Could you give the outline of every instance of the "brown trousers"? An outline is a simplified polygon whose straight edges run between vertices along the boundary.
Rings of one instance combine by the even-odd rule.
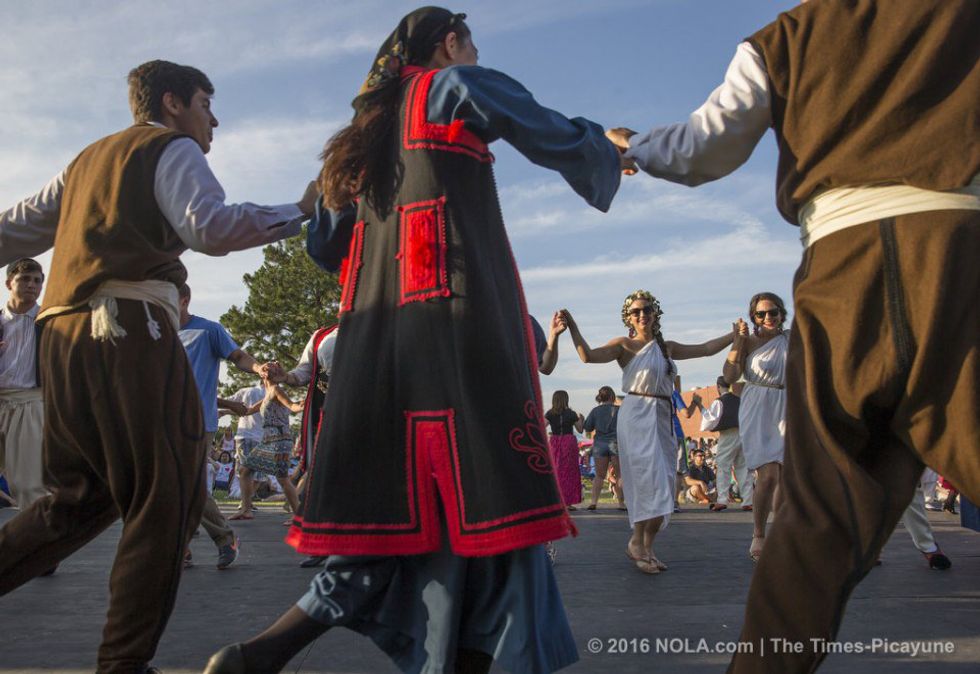
[[[786,456],[780,485],[782,500],[751,583],[741,640],[754,644],[754,653],[734,656],[729,672],[812,672],[826,655],[812,645],[811,638],[835,640],[850,593],[871,568],[911,499],[924,463],[936,469],[976,503],[980,496],[980,454],[977,450],[980,377],[978,350],[980,290],[980,211],[933,211],[891,218],[852,227],[818,240],[806,252],[794,282],[794,319],[788,356]],[[805,645],[802,654],[775,653],[770,639],[783,638]]]
[[[119,323],[129,334],[112,344],[91,339],[88,309],[50,318],[43,327],[39,355],[45,404],[44,453],[46,486],[52,491],[0,528],[0,596],[48,570],[98,535],[120,516],[124,523],[111,573],[108,615],[98,656],[99,673],[137,673],[151,659],[173,607],[182,568],[182,552],[200,518],[205,496],[203,464],[206,447],[199,396],[184,348],[160,309],[150,308],[163,333],[158,341],[149,336],[143,302],[119,299]]]

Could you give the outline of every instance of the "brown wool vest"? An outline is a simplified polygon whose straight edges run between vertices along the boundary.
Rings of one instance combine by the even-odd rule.
[[[53,256],[43,307],[70,306],[85,301],[101,283],[110,279],[126,281],[163,280],[179,285],[185,281],[188,273],[178,257],[186,248],[158,207],[154,193],[155,172],[160,156],[169,142],[184,135],[169,129],[139,124],[95,142],[84,150],[67,169]]]
[[[976,0],[815,0],[783,14],[748,39],[764,59],[771,91],[773,122],[780,153],[777,180],[777,203],[782,216],[796,225],[798,209],[818,191],[828,188],[877,184],[904,184],[940,192],[965,186],[980,169],[980,3]]]

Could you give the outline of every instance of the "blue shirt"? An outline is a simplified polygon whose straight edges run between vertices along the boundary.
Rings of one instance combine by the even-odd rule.
[[[595,431],[594,445],[603,449],[609,449],[610,441],[617,441],[617,427],[618,407],[611,403],[604,403],[592,409],[584,423],[585,431]]]
[[[179,337],[187,353],[201,399],[206,432],[215,432],[218,426],[217,387],[220,361],[226,359],[239,347],[225,328],[219,323],[196,316],[191,316],[190,321],[179,330]]]

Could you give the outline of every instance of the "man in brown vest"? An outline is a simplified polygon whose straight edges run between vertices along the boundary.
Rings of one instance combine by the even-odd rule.
[[[0,215],[0,264],[55,247],[46,294],[38,320],[42,328],[39,359],[45,407],[44,456],[49,494],[37,501],[0,529],[0,594],[4,594],[53,567],[121,517],[124,524],[110,578],[110,603],[98,660],[99,673],[145,673],[173,607],[181,571],[183,551],[200,518],[205,496],[203,466],[206,450],[201,405],[188,360],[177,334],[179,319],[177,288],[188,275],[178,256],[188,248],[217,256],[299,234],[301,221],[312,211],[316,191],[310,186],[299,203],[270,206],[224,203],[224,193],[205,160],[217,121],[209,109],[213,85],[199,69],[153,60],[129,73],[130,104],[136,124],[90,145],[40,192]]]
[[[794,282],[795,317],[788,357],[786,458],[782,486],[783,500],[752,582],[741,640],[755,644],[754,653],[735,655],[730,671],[812,672],[826,655],[818,641],[835,639],[849,595],[870,569],[913,495],[924,463],[950,478],[973,502],[980,498],[980,456],[975,445],[980,429],[974,404],[980,394],[980,360],[978,356],[980,268],[975,259],[980,246],[980,137],[976,127],[980,73],[980,6],[975,0],[922,0],[903,4],[870,0],[821,0],[796,7],[740,44],[723,83],[686,123],[655,128],[641,135],[621,128],[607,134],[639,168],[655,176],[692,186],[724,176],[744,163],[767,128],[774,128],[779,149],[777,200],[782,216],[800,227],[805,252]],[[773,652],[769,638],[782,638],[801,645],[802,652]]]

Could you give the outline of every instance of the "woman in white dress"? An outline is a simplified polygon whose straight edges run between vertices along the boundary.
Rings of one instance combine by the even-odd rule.
[[[627,504],[629,521],[633,529],[626,553],[640,571],[653,575],[668,568],[654,554],[653,545],[656,534],[667,525],[674,506],[674,490],[677,442],[673,431],[671,395],[676,368],[672,361],[714,355],[732,343],[733,332],[701,344],[689,345],[664,340],[660,328],[661,308],[649,291],[639,290],[627,296],[622,309],[622,319],[630,334],[614,338],[601,347],[590,348],[567,310],[562,312],[579,356],[585,363],[604,363],[616,361],[623,370],[623,389],[627,394],[620,409],[617,428],[623,489]]]
[[[787,314],[783,300],[773,293],[765,292],[751,297],[748,314],[754,326],[753,334],[749,336],[747,325],[740,321],[741,329],[736,337],[724,366],[724,378],[730,385],[743,376],[746,384],[741,397],[739,412],[739,431],[748,470],[755,470],[757,475],[754,493],[754,531],[749,553],[752,560],[757,562],[764,544],[768,515],[778,509],[778,489],[784,453],[786,396],[785,389],[785,374],[789,332],[783,329]]]

